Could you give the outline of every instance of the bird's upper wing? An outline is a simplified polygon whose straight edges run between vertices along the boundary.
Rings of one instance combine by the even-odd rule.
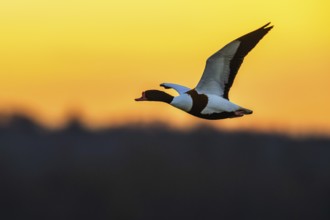
[[[206,93],[218,95],[228,99],[228,94],[239,68],[243,62],[244,58],[268,32],[273,26],[268,27],[269,23],[260,28],[241,37],[231,42],[210,57],[208,58],[204,72],[196,88],[199,93]]]
[[[190,90],[191,90],[191,89],[181,85],[170,83],[163,83],[159,85],[165,88],[165,89],[169,89],[171,88],[175,90],[181,95],[185,93]]]

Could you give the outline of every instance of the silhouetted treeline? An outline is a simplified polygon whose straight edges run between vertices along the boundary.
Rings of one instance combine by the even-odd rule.
[[[51,131],[43,128],[27,118],[18,116],[0,124],[0,219],[8,220],[15,219],[43,219],[48,220],[83,219],[151,219],[155,220],[190,219],[210,220],[215,219],[282,219],[330,219],[330,139],[315,138],[295,139],[280,135],[260,134],[242,132],[238,133],[222,132],[206,127],[200,127],[188,132],[174,131],[163,126],[157,125],[147,127],[131,126],[91,131],[76,122],[59,131]]]

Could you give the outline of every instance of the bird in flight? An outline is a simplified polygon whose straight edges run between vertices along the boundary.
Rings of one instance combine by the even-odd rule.
[[[195,88],[191,89],[181,85],[170,83],[163,83],[159,85],[167,89],[173,89],[177,91],[179,95],[175,97],[163,91],[157,90],[149,90],[142,92],[142,97],[134,99],[137,101],[158,101],[167,103],[190,114],[200,118],[213,120],[220,119],[240,117],[248,114],[252,114],[252,110],[242,107],[230,101],[229,100],[229,91],[233,83],[237,73],[245,57],[256,45],[273,27],[268,23],[258,29],[238,38],[231,42],[207,59],[206,66],[200,80]]]

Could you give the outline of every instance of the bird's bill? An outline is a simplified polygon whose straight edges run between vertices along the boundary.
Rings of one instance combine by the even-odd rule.
[[[142,92],[142,96],[140,98],[136,98],[135,101],[147,101],[147,99],[145,95],[145,92]]]

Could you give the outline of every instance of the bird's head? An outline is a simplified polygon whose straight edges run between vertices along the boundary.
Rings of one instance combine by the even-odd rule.
[[[142,91],[142,96],[140,98],[136,98],[135,101],[159,101],[169,103],[171,103],[174,97],[171,95],[165,92],[157,90],[148,90],[143,92]]]

